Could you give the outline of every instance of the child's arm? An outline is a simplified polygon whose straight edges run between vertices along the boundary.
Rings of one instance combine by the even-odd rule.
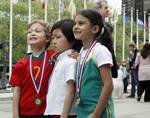
[[[21,89],[20,87],[16,87],[14,88],[13,97],[13,118],[19,118],[19,102]]]
[[[99,117],[101,114],[103,110],[106,106],[108,102],[108,101],[113,89],[113,84],[112,80],[111,71],[110,65],[106,64],[108,65],[103,65],[100,67],[100,71],[103,82],[104,85],[103,85],[101,93],[97,104],[95,109],[92,114],[89,114],[91,115],[87,118],[99,118]]]
[[[73,80],[69,80],[67,83],[67,89],[64,103],[63,111],[60,118],[68,118],[69,113],[72,107],[73,99],[74,101],[75,89],[75,85]]]

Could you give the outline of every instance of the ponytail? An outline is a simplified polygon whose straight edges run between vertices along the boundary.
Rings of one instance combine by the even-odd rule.
[[[117,63],[113,48],[113,42],[111,32],[106,28],[108,27],[105,27],[101,28],[105,30],[103,31],[102,29],[101,32],[100,38],[97,39],[98,43],[99,42],[106,47],[107,47],[107,48],[111,53],[112,54],[113,66],[111,68],[112,77],[115,78],[117,78],[118,74],[117,69]]]
[[[97,37],[97,41],[101,43],[102,45],[106,46],[111,53],[114,53],[113,47],[113,43],[111,34],[109,30],[105,27],[102,27],[101,33],[99,37],[98,39]]]

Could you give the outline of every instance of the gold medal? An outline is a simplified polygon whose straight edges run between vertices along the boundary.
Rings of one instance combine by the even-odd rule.
[[[77,93],[76,98],[77,102],[76,100],[77,106],[80,102],[80,98],[79,93]]]
[[[34,101],[35,105],[40,106],[42,105],[42,99],[41,99],[38,97],[36,97]]]
[[[80,98],[77,98],[77,103],[76,101],[77,105],[79,105],[80,101]]]

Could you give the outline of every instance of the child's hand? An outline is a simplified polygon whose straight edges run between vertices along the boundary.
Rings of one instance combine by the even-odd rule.
[[[66,115],[66,117],[61,115],[60,118],[68,118]]]
[[[94,113],[94,112],[90,114],[87,118],[99,118],[99,116],[95,114]]]
[[[72,50],[71,54],[67,55],[70,57],[74,59],[77,59],[79,55],[79,53],[77,51],[73,50]]]
[[[13,118],[20,118],[18,114],[18,116],[16,115],[17,116],[13,116]]]

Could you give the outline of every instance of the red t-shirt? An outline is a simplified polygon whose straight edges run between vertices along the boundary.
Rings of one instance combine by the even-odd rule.
[[[30,70],[30,56],[22,59],[14,66],[12,73],[11,78],[9,83],[13,86],[17,86],[21,87],[21,92],[19,104],[19,109],[20,115],[41,115],[44,113],[46,105],[46,98],[48,87],[49,79],[53,68],[53,64],[51,62],[53,54],[54,56],[54,51],[50,50],[46,52],[48,53],[47,54],[46,56],[44,72],[40,90],[38,96],[37,93],[31,77]],[[40,79],[42,70],[42,67],[44,59],[44,53],[38,58],[32,57],[32,71],[35,82],[37,85],[38,87]],[[42,100],[42,104],[41,105],[37,105],[34,103],[37,96]]]

